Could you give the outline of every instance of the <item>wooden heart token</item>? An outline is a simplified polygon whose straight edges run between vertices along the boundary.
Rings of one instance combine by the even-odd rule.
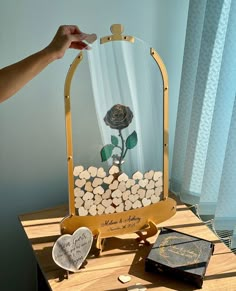
[[[84,167],[82,166],[76,166],[74,169],[73,174],[74,176],[78,176],[84,169]]]
[[[142,203],[144,207],[150,205],[151,204],[151,200],[146,198],[146,197],[142,199]]]
[[[120,282],[125,283],[129,282],[130,280],[131,282],[131,277],[127,275],[120,275],[118,278]]]
[[[102,167],[100,167],[97,172],[97,176],[100,178],[102,178],[106,177],[106,173]]]
[[[122,200],[123,199],[115,197],[112,201],[115,206],[119,206],[121,204]]]
[[[161,177],[162,177],[162,172],[160,171],[158,171],[154,173],[153,180],[156,181]]]
[[[93,33],[94,34],[91,34],[87,35],[85,39],[84,40],[89,43],[91,44],[92,43],[97,39],[97,35]]]
[[[111,190],[109,189],[108,188],[102,196],[103,199],[107,199],[111,197]]]
[[[158,187],[159,187],[163,185],[162,177],[161,177],[156,181],[155,186]]]
[[[132,179],[128,179],[126,183],[126,188],[129,188],[135,184],[135,181]]]
[[[92,185],[95,189],[98,185],[99,187],[103,182],[104,181],[100,178],[94,178],[93,183],[92,181]]]
[[[78,211],[79,216],[87,216],[88,214],[88,212],[83,206],[79,208]]]
[[[144,178],[151,180],[153,178],[154,172],[155,171],[151,170],[150,171],[145,173],[144,176]]]
[[[149,189],[151,190],[147,190],[146,193],[146,198],[150,198],[154,193],[154,189]]]
[[[132,194],[136,194],[139,188],[139,186],[140,185],[136,184],[135,185],[131,187],[131,190]]]
[[[86,181],[85,179],[76,179],[75,184],[77,187],[81,188],[85,185]]]
[[[87,200],[84,202],[84,206],[85,210],[89,211],[90,208],[93,204],[93,200]]]
[[[117,197],[121,197],[122,195],[122,193],[120,189],[116,189],[116,190],[112,192],[111,196],[114,198]]]
[[[90,175],[88,171],[86,170],[85,170],[79,174],[79,177],[82,179],[86,179],[87,181],[90,177]]]
[[[97,207],[97,214],[100,215],[104,213],[105,209],[105,207],[101,204],[100,203]]]
[[[94,216],[97,214],[96,205],[92,205],[89,209],[88,213],[89,211],[89,215],[90,213],[93,217]]]
[[[90,192],[86,192],[83,196],[83,200],[85,201],[88,200],[92,200],[94,196],[94,194]]]
[[[135,283],[137,284],[127,287],[127,291],[145,291],[148,289],[146,287],[139,283]]]
[[[112,204],[112,199],[107,199],[102,201],[102,205],[107,208]]]
[[[122,203],[117,207],[116,208],[116,212],[119,213],[124,211],[124,204]]]
[[[109,189],[114,190],[118,188],[118,181],[116,180],[111,184],[109,185]]]
[[[93,188],[91,183],[89,180],[87,183],[86,181],[85,190],[89,192],[93,192]]]
[[[126,191],[122,193],[122,196],[123,200],[127,200],[129,197],[131,193],[130,190],[126,190]]]
[[[145,197],[145,193],[146,193],[144,189],[138,189],[138,193],[137,191],[138,194],[140,199],[143,199]]]
[[[139,180],[143,179],[143,174],[142,173],[138,171],[139,172],[134,173],[132,177],[134,180]]]
[[[108,206],[105,210],[106,215],[107,214],[111,214],[115,212],[115,208],[114,207],[110,205],[111,206]]]
[[[124,173],[123,172],[120,176],[119,174],[118,180],[119,182],[123,181],[127,181],[128,180],[128,176]]]
[[[151,197],[151,201],[153,204],[159,202],[160,201],[160,197],[155,195],[152,195]]]
[[[114,178],[114,176],[112,175],[110,175],[106,177],[103,179],[103,182],[106,184],[111,184]]]
[[[153,189],[155,185],[154,181],[152,180],[151,179],[147,185],[146,184],[146,189]]]
[[[83,196],[85,192],[79,188],[76,187],[74,190],[74,195],[77,197],[82,197]]]
[[[119,173],[119,168],[117,166],[113,165],[109,170],[109,174],[112,175],[118,173]]]
[[[88,169],[89,174],[90,172],[91,177],[96,177],[97,173],[97,168],[93,166],[90,166]]]
[[[159,188],[155,188],[155,195],[160,196],[160,195],[162,192],[162,187],[157,187]]]
[[[93,191],[94,194],[101,194],[101,196],[104,192],[104,188],[103,190],[102,186],[100,186],[96,187]]]
[[[80,267],[86,258],[91,248],[93,240],[93,236],[91,231],[85,227],[81,227],[74,232],[73,235],[67,234],[60,236],[54,244],[52,251],[52,256],[55,263],[62,268],[69,271],[73,272],[77,272]]]
[[[137,199],[138,201],[139,196],[137,194],[135,195],[131,194],[130,196],[129,194],[129,199],[133,204]]]
[[[102,196],[98,194],[96,194],[94,198],[95,198],[95,203],[94,201],[95,205],[101,204],[100,203],[102,200]]]
[[[124,182],[120,182],[118,186],[118,190],[119,188],[121,192],[125,192],[127,188],[126,187],[126,183]]]
[[[130,200],[126,200],[125,203],[125,210],[127,211],[131,209],[132,207],[132,202]]]
[[[140,186],[144,188],[148,183],[148,179],[143,179],[145,180],[140,180],[139,183]]]
[[[142,207],[142,203],[138,200],[136,200],[133,204],[133,206],[132,204],[133,209],[141,208]]]
[[[76,197],[75,202],[75,207],[77,208],[81,207],[84,203],[83,199],[79,197]]]

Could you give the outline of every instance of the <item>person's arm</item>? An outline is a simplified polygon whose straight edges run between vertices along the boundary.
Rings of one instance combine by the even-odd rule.
[[[8,66],[0,70],[0,103],[9,98],[22,88],[22,87],[37,75],[49,64],[55,60],[63,57],[65,52],[69,48],[80,49],[87,49],[89,48],[86,43],[82,42],[92,35],[83,33],[79,30],[77,26],[72,26],[68,25],[66,26],[61,26],[58,30],[55,36],[50,44],[44,49],[14,64]]]

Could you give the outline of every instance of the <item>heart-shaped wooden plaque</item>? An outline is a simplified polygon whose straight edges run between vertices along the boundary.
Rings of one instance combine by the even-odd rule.
[[[86,258],[91,248],[93,240],[93,236],[91,230],[86,227],[81,227],[75,231],[72,235],[67,234],[60,236],[54,244],[52,251],[52,256],[55,263],[62,268],[69,271],[76,272],[80,267]]]

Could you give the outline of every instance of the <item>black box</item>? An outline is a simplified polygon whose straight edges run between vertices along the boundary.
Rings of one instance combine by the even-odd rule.
[[[208,263],[214,250],[214,246],[212,242],[192,236],[167,228],[162,228],[162,229],[158,237],[145,261],[145,271],[150,272],[166,272],[178,278],[189,282],[200,288],[202,287],[203,281]]]

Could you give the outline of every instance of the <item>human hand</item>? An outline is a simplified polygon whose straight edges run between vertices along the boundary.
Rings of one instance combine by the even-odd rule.
[[[96,34],[91,34],[83,33],[77,26],[73,25],[62,25],[64,26],[60,26],[52,41],[48,46],[46,49],[55,54],[55,58],[59,59],[63,57],[67,49],[70,48],[81,50],[86,49],[90,49],[90,47],[85,41],[91,43],[96,40],[97,37]]]

